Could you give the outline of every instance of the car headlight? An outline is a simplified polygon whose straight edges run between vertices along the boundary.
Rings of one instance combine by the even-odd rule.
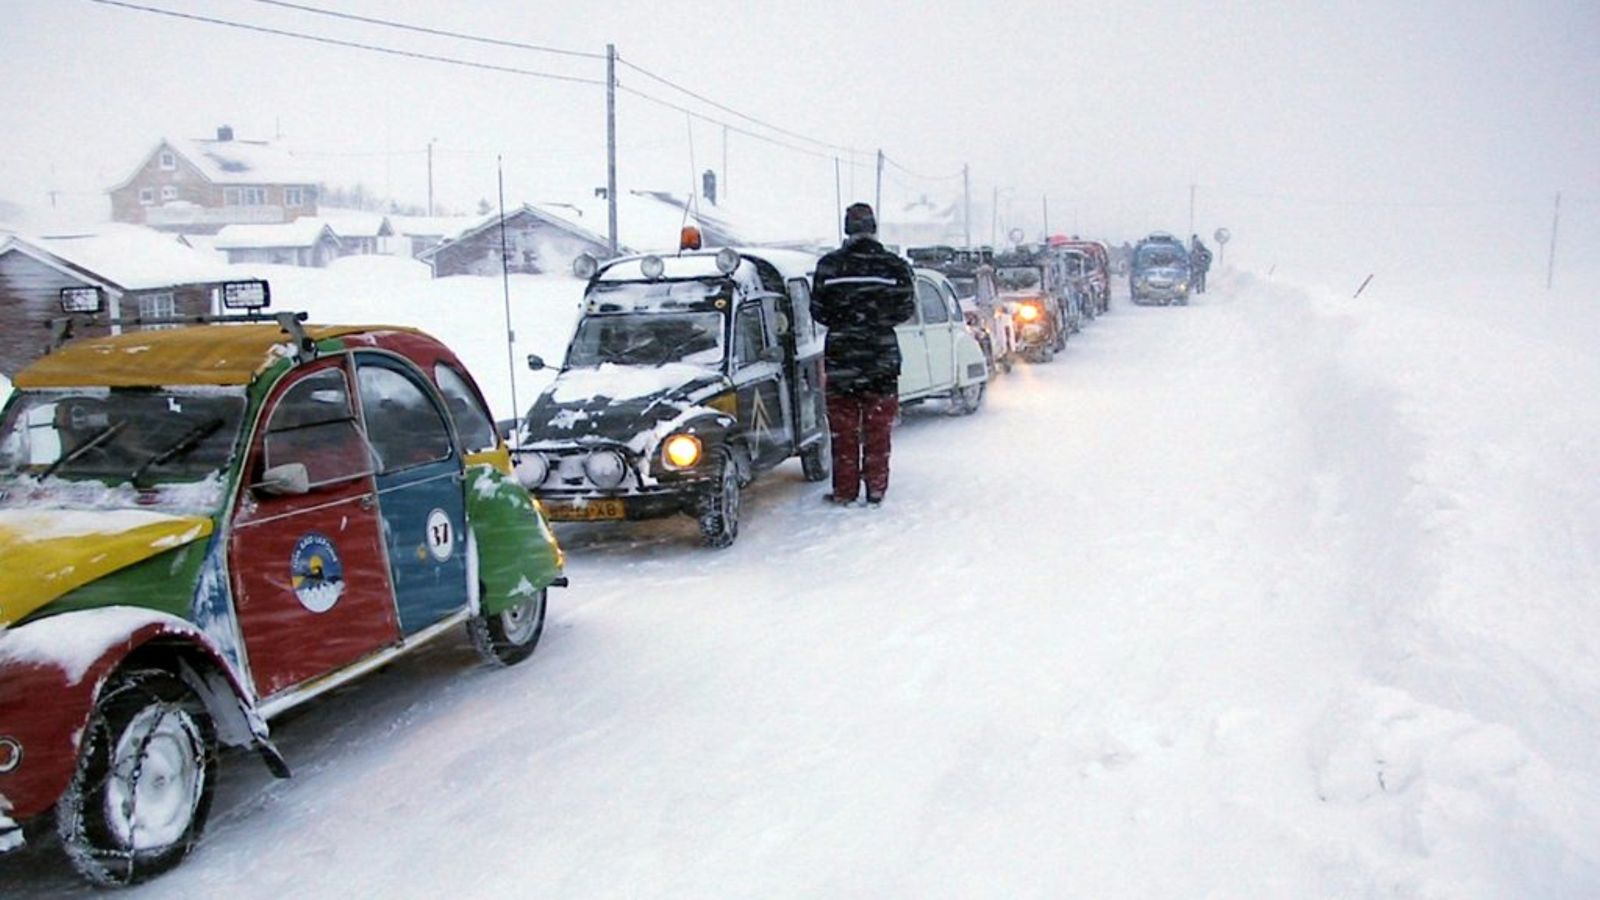
[[[686,434],[675,434],[664,441],[662,455],[668,469],[689,469],[701,460],[703,453],[702,443],[697,436]]]
[[[626,473],[626,462],[621,453],[614,450],[607,449],[592,451],[584,461],[584,471],[589,480],[598,487],[607,489],[615,487],[621,483]]]
[[[549,472],[549,464],[543,454],[535,451],[519,451],[514,454],[515,459],[514,468],[517,479],[525,488],[531,489],[543,483]]]
[[[1025,322],[1032,322],[1038,319],[1042,313],[1038,306],[1031,304],[1024,304],[1019,307],[1017,314],[1018,318]]]

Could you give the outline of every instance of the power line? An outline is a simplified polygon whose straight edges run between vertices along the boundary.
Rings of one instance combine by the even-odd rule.
[[[650,79],[678,91],[717,109],[769,130],[835,151],[839,151],[853,155],[859,153],[856,149],[819,140],[815,138],[777,126],[736,110],[636,65],[619,56],[618,60],[621,64]]]
[[[930,181],[940,181],[951,180],[963,177],[963,171],[958,171],[947,175],[933,176],[922,174],[903,165],[885,154],[884,159],[890,165],[906,174],[919,179]]]
[[[680,105],[643,92],[619,82],[617,86],[617,90],[712,124],[720,125],[735,133],[740,134],[803,154],[818,158],[831,160],[836,156],[830,153],[803,147],[743,128],[719,119],[713,118]]]
[[[604,54],[537,45],[427,27],[378,18],[359,15],[281,0],[254,0],[258,3],[390,28],[512,48],[599,60],[605,58]]]
[[[472,68],[573,83],[603,86],[605,82],[598,79],[571,76],[479,62],[333,38],[181,12],[131,3],[123,0],[89,0],[95,3],[191,21],[196,21],[244,30],[293,38],[324,44],[364,50],[401,57],[438,62]]]

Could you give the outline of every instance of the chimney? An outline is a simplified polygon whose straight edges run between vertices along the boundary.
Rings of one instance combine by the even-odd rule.
[[[232,141],[234,137],[233,128],[229,125],[223,125],[218,127],[216,132],[217,136],[217,141],[222,142]]]
[[[702,194],[709,203],[715,205],[717,201],[717,178],[715,172],[710,169],[706,169],[702,175]]]

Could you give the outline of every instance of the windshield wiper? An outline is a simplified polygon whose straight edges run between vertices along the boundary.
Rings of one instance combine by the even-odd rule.
[[[166,449],[151,457],[135,469],[130,478],[136,485],[148,469],[168,462],[192,451],[205,439],[220,429],[225,423],[221,417],[212,417],[197,424]]]
[[[40,480],[47,478],[65,465],[75,461],[89,451],[100,445],[119,432],[126,424],[126,420],[120,420],[110,424],[49,465],[39,476]]]

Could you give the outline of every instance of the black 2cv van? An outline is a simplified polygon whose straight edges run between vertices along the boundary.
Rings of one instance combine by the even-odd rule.
[[[830,442],[822,380],[823,330],[810,317],[810,277],[816,258],[793,250],[725,250],[627,257],[601,265],[586,256],[577,260],[578,275],[588,278],[581,315],[559,375],[528,410],[515,452],[519,477],[554,521],[638,520],[683,513],[697,518],[705,545],[729,547],[738,535],[742,488],[763,472],[799,455],[806,479],[817,482],[830,477]],[[537,371],[546,363],[532,355],[528,364]]]

